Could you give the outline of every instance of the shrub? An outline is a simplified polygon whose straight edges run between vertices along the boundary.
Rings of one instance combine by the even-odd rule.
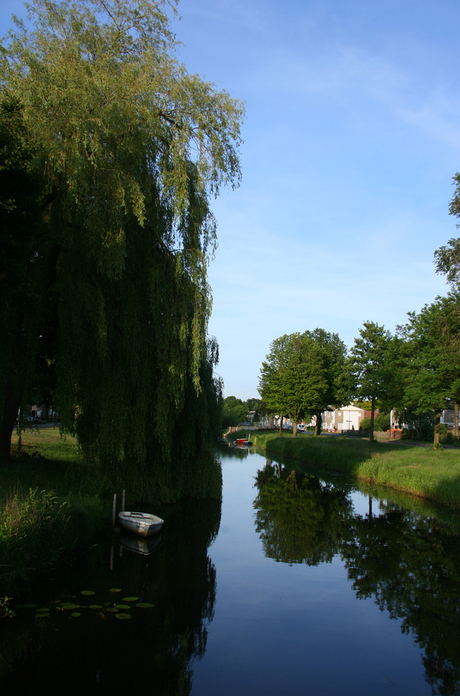
[[[374,432],[378,431],[385,432],[390,428],[390,414],[378,414],[374,420]],[[360,426],[360,430],[370,430],[370,426],[371,418],[366,418],[361,421]]]

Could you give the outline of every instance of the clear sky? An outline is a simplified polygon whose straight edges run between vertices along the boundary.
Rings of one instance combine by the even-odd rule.
[[[225,394],[245,399],[256,396],[259,372],[272,340],[286,333],[322,328],[338,334],[350,348],[365,320],[375,321],[391,331],[406,321],[407,311],[416,311],[447,290],[446,282],[434,272],[433,251],[460,234],[447,208],[453,193],[452,177],[460,170],[460,83],[459,58],[460,2],[452,0],[180,0],[181,20],[173,23],[182,45],[178,54],[190,73],[197,73],[246,103],[247,115],[243,128],[243,179],[239,190],[224,190],[212,206],[218,222],[219,248],[208,273],[214,299],[209,332],[217,337],[221,352],[217,371],[225,382]],[[0,4],[0,33],[5,35],[13,11],[23,16],[22,2],[3,0]]]

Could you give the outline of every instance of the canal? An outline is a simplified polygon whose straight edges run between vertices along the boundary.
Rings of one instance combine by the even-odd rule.
[[[223,501],[187,501],[156,512],[166,519],[162,533],[148,545],[132,547],[132,539],[101,539],[61,585],[51,584],[44,594],[28,605],[10,604],[16,616],[0,622],[0,684],[3,694],[122,694],[136,690],[155,695],[230,696],[306,695],[336,696],[460,694],[460,517],[416,500],[360,486],[341,476],[270,460],[257,451],[222,447],[218,453],[222,461],[224,484]]]

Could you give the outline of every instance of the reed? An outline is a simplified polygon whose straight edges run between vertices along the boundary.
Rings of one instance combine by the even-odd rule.
[[[52,491],[33,489],[23,492],[19,489],[8,495],[1,509],[0,538],[0,596],[30,589],[37,578],[54,572],[63,565],[71,562],[77,550],[90,543],[106,512],[100,501],[89,496],[73,495],[66,499],[58,498]]]

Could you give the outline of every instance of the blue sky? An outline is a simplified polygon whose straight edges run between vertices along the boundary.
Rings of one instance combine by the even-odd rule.
[[[237,192],[225,191],[214,205],[218,223],[219,249],[208,274],[215,298],[209,330],[220,342],[220,363],[217,370],[225,382],[225,394],[244,398],[257,396],[258,375],[271,341],[282,334],[320,327],[338,334],[350,348],[365,319],[374,321],[393,331],[408,315],[447,291],[445,280],[434,273],[433,252],[457,234],[456,221],[447,211],[453,193],[452,178],[460,168],[460,97],[459,50],[460,4],[448,1],[326,0],[315,2],[252,0],[181,0],[177,34],[184,44],[179,54],[190,72],[198,73],[247,103],[242,153],[243,181]]]
[[[247,115],[243,128],[242,183],[236,191],[224,190],[212,206],[218,222],[219,247],[208,272],[214,299],[209,331],[219,339],[220,361],[217,370],[225,382],[225,394],[245,399],[257,395],[258,375],[271,341],[281,335],[319,327],[338,334],[350,348],[364,320],[372,320],[392,331],[406,320],[408,311],[416,310],[448,291],[444,279],[434,273],[433,252],[457,234],[456,221],[447,211],[453,192],[452,178],[460,168],[460,94],[459,51],[460,5],[457,0],[317,0],[180,0],[181,20],[173,23],[182,45],[178,54],[190,73],[197,73],[246,103]],[[5,35],[13,11],[23,16],[22,2],[1,2],[0,33]]]

